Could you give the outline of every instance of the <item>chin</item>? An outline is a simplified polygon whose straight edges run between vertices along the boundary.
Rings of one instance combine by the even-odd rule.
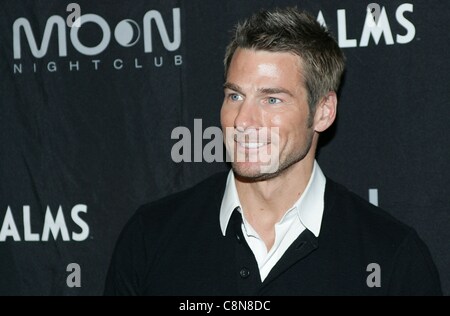
[[[306,157],[306,153],[301,153],[300,155],[288,157],[287,159],[282,159],[275,164],[267,165],[263,163],[244,163],[232,162],[231,165],[236,177],[240,180],[244,182],[254,182],[266,180],[274,178],[292,169],[292,167],[302,160]]]
[[[250,165],[243,163],[232,163],[232,168],[234,172],[235,176],[244,182],[253,182],[265,180],[273,178],[277,176],[280,172],[280,168],[271,168],[276,170],[273,172],[263,172],[263,170],[269,169],[261,164],[254,164]]]

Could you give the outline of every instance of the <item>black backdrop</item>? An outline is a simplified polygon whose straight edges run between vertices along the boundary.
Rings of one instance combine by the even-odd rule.
[[[386,18],[380,38],[372,36],[365,27],[366,7],[370,1],[308,1],[216,0],[78,1],[82,15],[90,14],[91,22],[81,25],[77,34],[63,22],[70,13],[66,9],[69,1],[1,0],[0,8],[0,294],[63,295],[96,295],[101,293],[110,255],[121,228],[139,205],[187,187],[227,167],[223,162],[174,163],[171,158],[171,148],[178,140],[171,140],[171,131],[178,126],[186,126],[193,132],[194,118],[201,118],[203,127],[219,126],[223,76],[222,58],[232,25],[258,8],[291,5],[301,6],[317,16],[321,12],[326,24],[339,39],[349,63],[341,92],[338,123],[324,138],[318,159],[325,173],[368,200],[370,189],[374,189],[379,205],[417,230],[429,247],[439,269],[445,293],[450,295],[450,139],[447,129],[450,125],[450,71],[449,66],[450,34],[449,29],[450,1],[379,1]],[[78,263],[81,270],[81,287],[67,287],[68,263]],[[114,35],[117,24],[123,37]]]

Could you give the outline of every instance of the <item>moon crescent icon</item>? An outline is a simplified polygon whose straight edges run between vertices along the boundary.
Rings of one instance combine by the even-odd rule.
[[[136,44],[140,37],[140,30],[138,24],[134,21],[130,19],[124,19],[118,23],[115,29],[114,34],[116,41],[122,46],[126,47],[130,47]]]

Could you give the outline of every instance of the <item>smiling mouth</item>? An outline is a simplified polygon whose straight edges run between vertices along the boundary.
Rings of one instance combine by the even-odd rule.
[[[237,142],[241,148],[242,147],[248,149],[256,149],[268,144],[268,143],[250,142]]]
[[[271,144],[270,137],[265,133],[235,133],[233,136],[234,141],[238,147],[239,148],[246,151],[251,151],[258,150],[263,147],[268,145]]]

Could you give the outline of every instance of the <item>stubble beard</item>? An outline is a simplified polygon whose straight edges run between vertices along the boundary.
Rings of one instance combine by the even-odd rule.
[[[261,172],[262,166],[260,166],[254,170],[250,170],[252,169],[243,167],[237,162],[232,162],[231,165],[234,172],[236,178],[243,182],[255,182],[262,181],[274,178],[286,172],[295,164],[302,160],[307,156],[311,149],[314,135],[314,131],[312,127],[308,123],[308,127],[305,145],[298,151],[293,152],[289,154],[284,158],[280,156],[279,159],[279,165],[278,169],[274,172],[270,173],[265,172]]]

